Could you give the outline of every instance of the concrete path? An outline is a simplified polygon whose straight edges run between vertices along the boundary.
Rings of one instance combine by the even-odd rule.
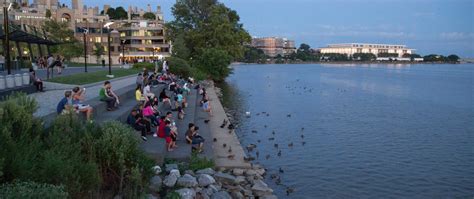
[[[54,72],[53,77],[64,76],[66,76],[80,73],[84,73],[84,67],[70,67],[63,69],[63,70],[61,75],[57,74],[57,70],[55,68]],[[43,80],[47,80],[47,73],[46,69],[37,69],[36,72],[38,77]],[[108,70],[108,66],[104,68],[100,66],[89,66],[88,68],[88,72],[92,72]],[[30,69],[23,69],[19,70],[12,70],[12,74],[19,74],[28,73]],[[0,71],[0,75],[7,75],[7,71],[6,70],[4,71]],[[112,66],[112,70],[119,68],[119,66]]]
[[[212,133],[212,137],[217,139],[217,141],[213,142],[214,159],[216,167],[221,168],[251,168],[251,163],[244,161],[245,153],[236,134],[234,133],[229,133],[229,130],[226,128],[220,128],[224,119],[229,121],[227,116],[221,103],[217,96],[213,86],[206,89],[210,102],[213,114],[209,123],[210,132]],[[231,159],[228,158],[229,154],[235,156]],[[229,152],[229,148],[231,148],[233,152]],[[226,144],[226,147],[223,147],[223,144]]]

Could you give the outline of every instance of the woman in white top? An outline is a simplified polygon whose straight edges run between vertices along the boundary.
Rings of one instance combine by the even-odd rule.
[[[148,82],[144,88],[143,91],[143,95],[151,99],[152,98],[155,96],[154,93],[151,92],[150,82]]]

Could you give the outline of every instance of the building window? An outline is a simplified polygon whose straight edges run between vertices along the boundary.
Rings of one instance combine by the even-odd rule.
[[[97,43],[101,43],[102,39],[101,41],[101,37],[95,37],[95,42]]]

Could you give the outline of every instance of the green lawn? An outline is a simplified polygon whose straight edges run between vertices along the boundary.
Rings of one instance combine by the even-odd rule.
[[[66,63],[68,67],[84,67],[84,63],[79,63],[70,62]],[[101,66],[100,64],[94,63],[88,63],[88,67],[91,66]]]
[[[108,70],[103,71],[92,72],[86,73],[82,73],[66,76],[56,77],[47,81],[52,82],[65,84],[80,85],[81,85],[93,83],[98,82],[100,82],[111,79],[105,76],[108,75]],[[115,78],[136,74],[137,74],[141,71],[138,69],[114,69],[113,68],[112,73],[115,77],[113,78]]]

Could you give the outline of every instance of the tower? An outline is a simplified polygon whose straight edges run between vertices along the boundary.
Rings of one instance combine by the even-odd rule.
[[[80,13],[82,14],[83,5],[82,0],[72,0],[72,8],[76,13]]]

